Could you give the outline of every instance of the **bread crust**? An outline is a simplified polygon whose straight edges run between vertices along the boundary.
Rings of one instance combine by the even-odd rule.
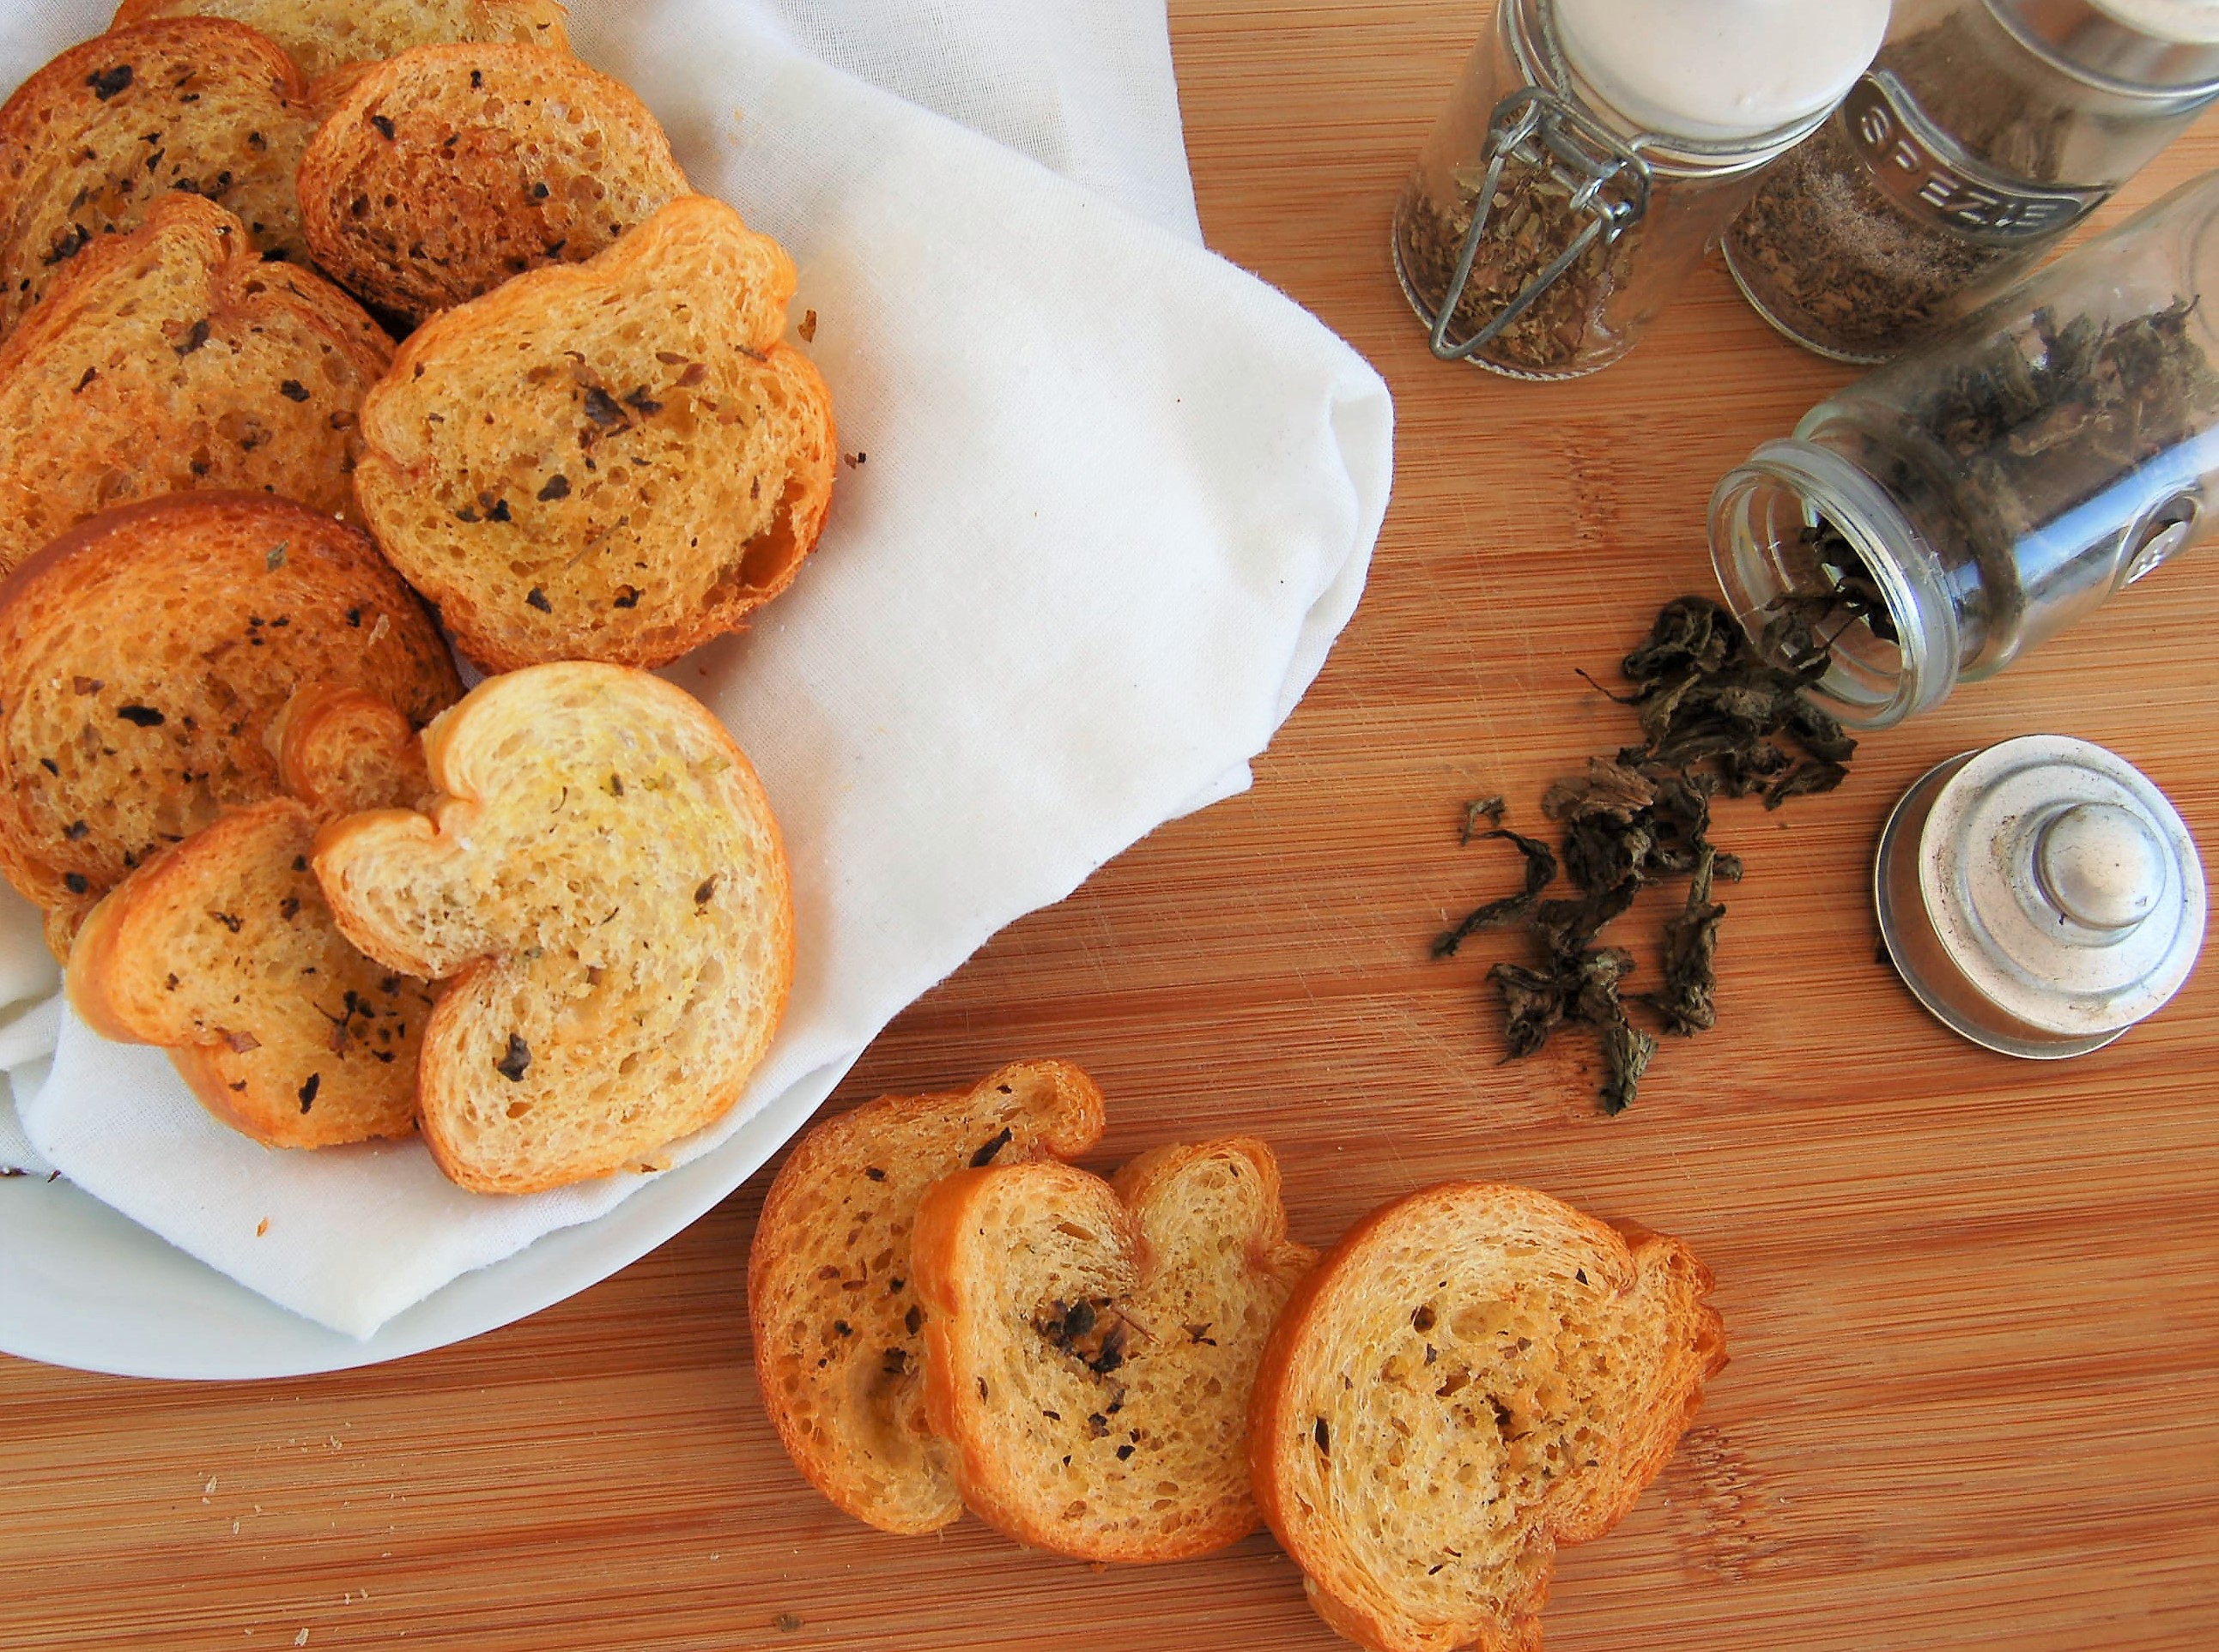
[[[510,40],[567,52],[566,9],[554,0],[122,0],[110,26],[112,31],[165,17],[220,16],[257,28],[285,51],[312,84],[311,99],[320,105],[325,78],[415,47],[457,40]]]
[[[317,262],[354,292],[412,324],[482,295],[530,269],[587,261],[690,187],[658,122],[631,89],[564,53],[518,44],[421,46],[357,74],[333,104],[304,153],[297,177],[303,233]]]
[[[779,829],[753,768],[719,722],[683,691],[639,671],[571,661],[488,679],[424,732],[426,763],[438,797],[424,813],[377,810],[334,821],[320,832],[313,862],[340,929],[361,951],[403,972],[449,978],[425,1034],[420,1079],[420,1125],[436,1162],[461,1187],[488,1193],[531,1193],[625,1169],[654,1169],[653,1155],[728,1112],[769,1046],[792,982],[794,947],[791,889]]]
[[[1103,1129],[1103,1098],[1084,1071],[1066,1062],[1038,1059],[1005,1065],[966,1091],[883,1097],[814,1126],[794,1147],[774,1180],[751,1245],[747,1280],[759,1394],[782,1444],[803,1475],[842,1511],[883,1531],[912,1536],[941,1530],[961,1518],[962,1500],[923,1415],[924,1340],[909,1318],[919,1312],[907,1239],[919,1200],[930,1183],[986,1155],[995,1163],[1070,1158],[1093,1147]]]
[[[460,695],[452,658],[420,603],[358,531],[301,506],[260,494],[175,494],[112,511],[79,525],[18,567],[0,588],[0,873],[49,915],[49,938],[62,958],[86,910],[165,842],[184,839],[225,811],[276,794],[279,778],[263,733],[289,694],[311,674],[351,683],[393,700],[410,720],[426,718]]]
[[[650,668],[730,630],[791,584],[824,525],[837,461],[830,395],[808,359],[781,340],[795,270],[784,252],[718,201],[687,195],[586,264],[539,269],[433,318],[408,338],[364,406],[364,453],[355,478],[359,504],[388,556],[439,609],[464,652],[494,671],[570,657]],[[458,406],[504,408],[500,424],[448,417]]]
[[[351,298],[308,270],[264,262],[233,214],[194,196],[173,195],[156,205],[135,231],[102,238],[73,261],[71,273],[0,346],[0,572],[11,568],[73,525],[104,510],[173,492],[262,489],[328,514],[351,515],[354,450],[360,401],[391,362],[391,341]]]
[[[1087,1561],[1151,1563],[1204,1555],[1238,1541],[1259,1524],[1243,1451],[1249,1388],[1265,1332],[1317,1253],[1289,1239],[1276,1160],[1261,1141],[1234,1138],[1156,1150],[1125,1167],[1112,1183],[1054,1163],[961,1170],[935,1183],[922,1201],[912,1240],[912,1267],[926,1309],[926,1400],[932,1428],[954,1448],[953,1469],[965,1501],[980,1518],[1020,1543]],[[1033,1300],[1048,1278],[1070,1299]]]
[[[1446,1182],[1389,1202],[1356,1223],[1294,1294],[1266,1345],[1254,1392],[1249,1438],[1251,1479],[1265,1518],[1286,1551],[1303,1569],[1311,1605],[1335,1631],[1376,1652],[1536,1652],[1556,1548],[1602,1536],[1625,1516],[1670,1456],[1701,1402],[1703,1383],[1727,1363],[1722,1322],[1707,1301],[1712,1275],[1681,1241],[1629,1225],[1620,1230],[1525,1188]],[[1395,1542],[1367,1550],[1354,1539],[1353,1492],[1334,1476],[1333,1451],[1368,1464],[1377,1458],[1377,1441],[1328,1430],[1323,1414],[1342,1372],[1359,1363],[1374,1371],[1396,1358],[1383,1330],[1414,1297],[1425,1302],[1426,1332],[1447,1340],[1458,1297],[1446,1293],[1458,1264],[1428,1228],[1467,1235],[1515,1224],[1553,1236],[1552,1264],[1568,1272],[1594,1270],[1611,1303],[1625,1304],[1653,1282],[1666,1298],[1653,1333],[1659,1368],[1636,1409],[1598,1419],[1617,1456],[1601,1475],[1569,1472],[1532,1508],[1520,1508],[1516,1585],[1499,1599],[1473,1594],[1452,1609],[1424,1608],[1361,1558],[1367,1552],[1402,1562]],[[1515,1424],[1490,1389],[1502,1370],[1482,1367],[1458,1393],[1486,1392],[1505,1437]],[[1357,1338],[1355,1360],[1337,1330],[1359,1317],[1379,1333]],[[1383,1506],[1405,1506],[1402,1482],[1390,1477],[1374,1493]],[[1425,1280],[1434,1266],[1449,1275],[1438,1293]],[[1538,1261],[1526,1286],[1510,1285],[1512,1301],[1541,1277]],[[1483,1494],[1487,1502],[1510,1494],[1500,1486]],[[1364,1314],[1374,1298],[1384,1310]]]
[[[315,1148],[413,1133],[417,1048],[433,998],[428,984],[379,970],[339,940],[307,865],[318,817],[309,806],[288,797],[238,809],[141,866],[92,910],[71,950],[65,983],[73,1007],[94,1030],[110,1040],[160,1045],[201,1102],[220,1121],[271,1148]],[[226,952],[241,966],[225,970]]]
[[[26,80],[0,109],[0,333],[10,329],[53,289],[75,257],[102,236],[136,228],[153,203],[180,189],[201,195],[237,214],[260,250],[306,260],[292,179],[311,129],[307,84],[285,53],[260,34],[228,21],[197,17],[153,22],[95,37],[62,53]]]
[[[432,792],[420,742],[406,718],[381,698],[349,686],[320,682],[301,685],[287,700],[264,733],[264,745],[277,762],[283,786],[322,819],[383,808],[412,808]]]

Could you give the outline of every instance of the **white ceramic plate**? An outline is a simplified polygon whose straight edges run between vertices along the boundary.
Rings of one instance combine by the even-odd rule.
[[[551,1233],[502,1262],[460,1277],[360,1341],[289,1314],[194,1259],[65,1183],[14,1178],[0,1184],[0,1350],[43,1363],[131,1376],[214,1381],[276,1377],[377,1363],[457,1342],[519,1320],[598,1282],[674,1236],[737,1189],[799,1130],[844,1075],[851,1061],[812,1075],[778,1098],[716,1149],[656,1180],[596,1220]]]

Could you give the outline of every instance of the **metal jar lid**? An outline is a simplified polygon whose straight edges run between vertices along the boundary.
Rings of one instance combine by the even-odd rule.
[[[2187,980],[2201,948],[2206,922],[2206,887],[2195,845],[2182,818],[2158,788],[2123,759],[2089,742],[2058,736],[2027,736],[1949,760],[1928,773],[1905,794],[1884,828],[1875,865],[1874,893],[1882,935],[1906,984],[1936,1017],[1970,1040],[1994,1050],[2029,1058],[2071,1057],[2102,1046],[2168,1001]]]

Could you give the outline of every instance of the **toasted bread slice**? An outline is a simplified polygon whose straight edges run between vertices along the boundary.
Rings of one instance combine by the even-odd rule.
[[[1024,1543],[1091,1561],[1153,1562],[1197,1556],[1234,1543],[1258,1525],[1245,1454],[1249,1393],[1267,1332],[1316,1253],[1288,1239],[1276,1161],[1260,1141],[1231,1140],[1159,1149],[1127,1165],[1113,1185],[1067,1165],[1043,1163],[960,1171],[935,1183],[922,1200],[911,1241],[916,1287],[925,1306],[927,1403],[932,1429],[948,1441],[963,1500],[985,1521]]]
[[[249,26],[277,42],[312,84],[357,64],[389,59],[416,47],[464,41],[507,41],[568,51],[564,7],[552,0],[122,0],[111,27],[120,29],[157,19],[190,16],[222,17]]]
[[[1558,1546],[1600,1536],[1621,1519],[1665,1463],[1700,1402],[1703,1382],[1725,1363],[1722,1325],[1706,1301],[1711,1275],[1677,1239],[1614,1230],[1542,1195],[1517,1187],[1452,1183],[1414,1194],[1377,1210],[1343,1238],[1290,1303],[1271,1341],[1256,1387],[1249,1444],[1256,1495],[1280,1543],[1306,1572],[1310,1600],[1329,1626],[1375,1652],[1529,1651],[1541,1644],[1538,1620]]]
[[[307,270],[261,260],[235,217],[208,202],[176,195],[157,204],[139,230],[104,239],[79,256],[73,276],[0,347],[0,572],[10,568],[78,521],[111,506],[190,489],[266,490],[330,514],[350,512],[359,404],[391,359],[390,340],[351,298]]]
[[[191,18],[151,22],[97,37],[63,53],[27,80],[0,109],[0,333],[10,329],[67,274],[71,263],[102,236],[136,228],[156,202],[178,191],[204,196],[243,220],[257,250],[305,260],[294,177],[312,129],[305,83],[283,50],[253,30],[224,20]]]
[[[309,143],[297,178],[304,233],[320,264],[364,298],[412,323],[486,293],[527,269],[588,260],[689,188],[661,127],[635,93],[566,53],[529,46],[463,44],[414,48],[356,78]]]
[[[382,808],[413,808],[432,794],[420,742],[407,718],[376,695],[339,684],[317,682],[296,688],[264,731],[264,743],[277,761],[284,791],[306,804],[320,818]]]
[[[817,537],[837,458],[828,393],[807,359],[780,340],[795,277],[790,259],[720,202],[684,196],[586,265],[536,270],[434,319],[409,338],[363,409],[366,449],[355,479],[359,502],[387,556],[434,602],[468,655],[496,670],[566,656],[656,666],[724,630],[786,587]]]
[[[178,494],[109,512],[81,525],[16,569],[0,593],[0,872],[49,915],[48,937],[63,958],[83,913],[152,853],[207,826],[226,810],[262,801],[278,791],[277,766],[263,742],[267,724],[301,682],[322,680],[361,688],[392,704],[413,725],[426,720],[460,694],[451,656],[421,605],[360,532],[302,506],[258,494]]]
[[[236,810],[140,866],[90,912],[71,952],[67,983],[71,1002],[90,1026],[109,1039],[167,1046],[180,1073],[214,1115],[269,1146],[314,1148],[413,1132],[419,1046],[434,999],[430,984],[376,964],[345,941],[333,921],[311,866],[316,828],[336,803],[372,807],[413,802],[423,786],[415,737],[403,717],[362,692],[322,685],[294,698],[270,733],[288,786],[297,793]]]
[[[364,952],[407,974],[451,979],[425,1036],[419,1095],[421,1127],[440,1167],[462,1187],[485,1192],[531,1192],[633,1167],[729,1111],[768,1046],[785,1003],[792,972],[792,907],[786,860],[768,801],[745,757],[705,706],[662,680],[620,668],[565,662],[488,680],[424,734],[432,783],[444,794],[430,810],[357,813],[321,833],[314,864],[342,930]]]
[[[911,1281],[911,1232],[924,1189],[942,1176],[969,1166],[1072,1157],[1093,1146],[1103,1128],[1102,1095],[1083,1071],[1065,1062],[1027,1060],[1003,1067],[966,1092],[882,1098],[812,1127],[783,1164],[768,1196],[750,1252],[747,1290],[761,1400],[796,1466],[841,1509],[880,1529],[905,1535],[935,1531],[961,1518],[962,1500],[924,1415],[923,1311]]]

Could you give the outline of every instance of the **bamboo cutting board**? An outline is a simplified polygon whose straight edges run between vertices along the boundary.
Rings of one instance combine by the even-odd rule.
[[[1932,1023],[1874,959],[1868,860],[1886,807],[1929,765],[1958,751],[2037,730],[2093,737],[2138,762],[2218,848],[2219,587],[2208,549],[1938,714],[1867,742],[1843,790],[1782,810],[1724,807],[1716,835],[1750,866],[1727,900],[1718,1033],[1663,1050],[1633,1112],[1598,1116],[1591,1052],[1574,1040],[1506,1067],[1481,978],[1499,946],[1431,964],[1426,943],[1446,917],[1512,884],[1506,856],[1455,842],[1463,801],[1502,791],[1529,822],[1545,780],[1625,739],[1628,719],[1573,675],[1611,667],[1665,597],[1709,587],[1701,512],[1715,478],[1847,376],[1773,338],[1710,269],[1626,363],[1569,387],[1515,386],[1429,359],[1385,258],[1389,204],[1482,13],[1469,1],[1177,0],[1172,24],[1203,217],[1213,245],[1309,304],[1387,373],[1400,405],[1398,489],[1363,610],[1246,796],[1160,831],[1060,907],[1020,923],[884,1035],[835,1102],[958,1083],[1021,1053],[1080,1059],[1111,1098],[1106,1167],[1157,1141],[1246,1130],[1278,1148],[1297,1234],[1322,1244],[1379,1200],[1450,1175],[1514,1179],[1686,1237],[1716,1270],[1733,1357],[1675,1462],[1615,1535],[1567,1556],[1545,1625],[1553,1652],[2210,1649],[2219,1631],[2219,971],[2110,1050],[2064,1065],[2024,1064],[1973,1049]],[[0,1647],[39,1648],[867,1649],[1328,1649],[1290,1565],[1261,1537],[1205,1562],[1109,1573],[1021,1552],[973,1523],[926,1541],[886,1538],[838,1517],[787,1466],[755,1400],[743,1313],[744,1257],[764,1177],[678,1239],[606,1284],[516,1327],[395,1367],[260,1385],[141,1385],[0,1361]],[[2101,221],[2219,159],[2210,127],[2179,144]]]

